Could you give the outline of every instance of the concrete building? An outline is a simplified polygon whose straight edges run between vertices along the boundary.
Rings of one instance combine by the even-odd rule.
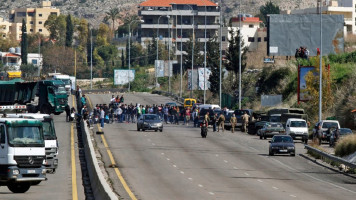
[[[13,24],[11,28],[10,29],[11,34],[15,35],[17,40],[20,40],[22,32],[21,33],[22,21],[24,18],[26,22],[27,32],[30,33],[40,33],[45,36],[49,36],[49,32],[44,26],[45,22],[48,18],[50,15],[54,15],[59,16],[60,14],[60,10],[55,8],[51,6],[51,2],[49,1],[42,1],[40,7],[38,8],[19,8],[12,10],[11,11],[9,17],[9,22]]]
[[[184,54],[185,44],[191,38],[196,38],[198,41],[203,43],[218,34],[218,31],[220,27],[219,23],[220,7],[214,2],[207,0],[147,0],[139,5],[139,16],[141,16],[144,21],[140,26],[140,31],[139,40],[144,47],[148,41],[152,41],[153,37],[158,37],[160,42],[165,43],[172,42],[172,48],[176,50],[176,55],[181,55],[180,48],[180,43],[183,43],[183,52]],[[205,38],[205,29],[206,31],[206,41]],[[204,45],[202,45],[203,49]]]
[[[333,0],[335,1],[327,0],[321,0],[322,4],[321,8],[322,14],[333,15],[343,15],[344,17],[345,24],[344,31],[344,35],[351,34],[356,34],[356,26],[355,22],[356,12],[356,0]],[[282,13],[289,14],[320,14],[320,6],[316,7],[297,10],[285,11]],[[318,3],[319,6],[320,0],[316,0]]]

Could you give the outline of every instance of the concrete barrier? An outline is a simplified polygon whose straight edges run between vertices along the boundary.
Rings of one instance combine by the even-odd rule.
[[[102,200],[118,200],[118,198],[109,185],[105,179],[102,173],[97,160],[95,151],[90,135],[90,131],[86,125],[86,123],[82,120],[81,122],[82,136],[86,159],[88,172],[91,183],[91,185],[95,199]]]

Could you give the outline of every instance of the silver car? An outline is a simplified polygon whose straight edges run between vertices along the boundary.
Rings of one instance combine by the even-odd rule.
[[[155,130],[157,133],[158,129],[161,133],[163,130],[163,125],[162,121],[159,116],[160,115],[152,114],[143,114],[145,115],[141,115],[137,121],[137,131],[143,130],[141,131],[150,130]]]

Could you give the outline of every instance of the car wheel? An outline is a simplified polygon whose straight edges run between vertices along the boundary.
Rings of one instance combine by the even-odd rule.
[[[12,183],[7,186],[9,190],[13,192],[14,193],[24,193],[29,190],[30,186],[31,188],[31,183],[29,182],[26,182],[22,183]]]
[[[306,139],[304,140],[305,144],[308,144],[308,139]]]
[[[146,129],[142,129],[142,131],[146,131]]]
[[[295,157],[295,153],[292,153],[291,156]]]
[[[160,132],[163,132],[163,129],[161,129]]]
[[[140,131],[140,129],[137,125],[137,131]]]
[[[260,139],[262,139],[262,135],[260,135]]]
[[[267,139],[266,135],[265,137],[264,135],[264,139]]]
[[[158,130],[155,130],[156,133]]]
[[[269,154],[269,156],[273,156],[274,155],[273,152],[270,151]]]

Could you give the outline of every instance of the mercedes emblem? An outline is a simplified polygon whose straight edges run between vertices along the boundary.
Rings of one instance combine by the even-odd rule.
[[[32,157],[28,157],[29,164],[33,165],[34,163],[34,159]]]

